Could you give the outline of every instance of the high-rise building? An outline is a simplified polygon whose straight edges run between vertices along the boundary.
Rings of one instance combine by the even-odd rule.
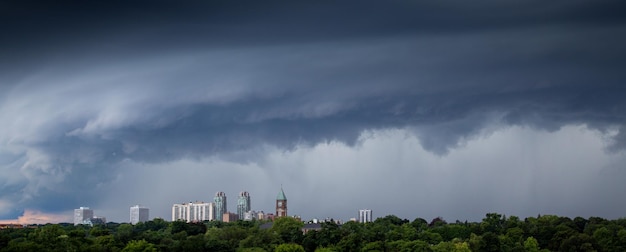
[[[215,214],[216,220],[223,221],[223,214],[228,212],[227,211],[227,199],[225,193],[220,191],[221,192],[217,192],[214,198],[215,208]]]
[[[287,216],[287,200],[281,185],[281,189],[276,199],[276,213],[275,217],[282,217]]]
[[[372,210],[368,209],[361,209],[363,210],[359,210],[359,219],[358,219],[360,223],[372,222]]]
[[[206,203],[204,202],[189,202],[191,203],[174,204],[172,208],[172,221],[183,220],[189,222],[201,222],[207,220],[215,220],[215,205],[211,202]]]
[[[189,218],[188,208],[188,204],[187,203],[184,203],[180,204],[174,204],[172,207],[172,221],[185,220],[186,222]]]
[[[250,196],[248,192],[244,191],[245,192],[240,192],[237,202],[237,213],[239,220],[243,220],[244,218],[244,214],[249,211],[250,211],[251,207],[250,202]]]
[[[88,221],[92,218],[94,217],[93,212],[94,211],[88,208],[90,207],[80,207],[79,209],[75,209],[74,212],[74,225],[77,225],[82,224],[86,221]]]
[[[145,207],[137,205],[130,207],[130,223],[134,225],[140,222],[145,222],[149,220],[149,209]]]

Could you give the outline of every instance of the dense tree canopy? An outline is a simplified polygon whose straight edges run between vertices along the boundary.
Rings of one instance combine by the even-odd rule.
[[[158,219],[134,225],[113,223],[94,227],[68,224],[50,224],[0,230],[0,251],[222,251],[245,252],[278,251],[426,251],[438,252],[451,251],[463,252],[474,251],[525,251],[529,252],[546,251],[626,251],[626,219],[608,220],[597,217],[584,218],[578,217],[573,219],[551,215],[530,217],[523,220],[514,216],[508,217],[495,213],[488,213],[481,222],[460,222],[448,223],[441,216],[429,222],[420,218],[410,221],[392,215],[377,219],[371,223],[348,222],[341,225],[331,222],[322,223],[320,228],[303,232],[304,223],[289,217],[278,218],[269,228],[260,221],[241,221],[233,223],[213,222],[196,223],[170,222]]]

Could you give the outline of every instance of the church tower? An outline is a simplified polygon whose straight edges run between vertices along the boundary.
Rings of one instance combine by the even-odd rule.
[[[281,189],[276,199],[276,217],[282,217],[287,216],[287,200],[281,185]]]

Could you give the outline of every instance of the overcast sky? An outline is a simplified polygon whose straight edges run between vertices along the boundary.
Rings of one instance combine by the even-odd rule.
[[[447,221],[464,220],[479,221],[488,211],[525,217],[541,214],[613,218],[626,217],[626,98],[626,5],[621,1],[491,1],[317,1],[313,2],[245,1],[187,1],[184,5],[166,1],[0,1],[0,155],[0,219],[71,221],[72,209],[87,205],[110,221],[128,222],[129,207],[138,203],[149,207],[151,217],[171,218],[171,204],[192,201],[211,201],[218,190],[227,193],[229,210],[236,211],[236,196],[241,190],[250,192],[253,209],[274,212],[274,201],[282,185],[288,200],[288,214],[310,218],[350,219],[362,208],[372,209],[375,217],[393,214],[406,219],[443,217]]]

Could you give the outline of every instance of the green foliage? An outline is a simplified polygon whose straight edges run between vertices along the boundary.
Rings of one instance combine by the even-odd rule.
[[[304,224],[300,221],[294,218],[290,217],[280,217],[275,220],[272,226],[271,231],[278,235],[278,236],[282,241],[284,243],[296,243],[300,244],[302,242],[303,236],[302,232],[302,228]]]
[[[471,231],[468,225],[464,224],[448,224],[450,225],[445,225],[437,227],[431,228],[430,231],[436,233],[437,233],[441,236],[442,240],[449,241],[455,238],[465,239],[469,239],[471,232]]]
[[[422,232],[418,235],[418,237],[419,239],[428,243],[429,244],[433,245],[438,244],[443,241],[443,239],[441,235],[430,230]]]
[[[513,252],[566,251],[626,251],[626,219],[611,220],[595,217],[587,219],[580,217],[572,218],[547,215],[527,218],[522,221],[517,216],[508,217],[495,213],[488,213],[481,222],[457,222],[448,224],[440,217],[434,219],[429,225],[424,219],[418,218],[411,222],[390,215],[370,223],[349,222],[341,225],[329,222],[321,224],[321,230],[310,230],[303,235],[303,222],[287,217],[276,219],[271,228],[260,228],[260,222],[239,221],[234,223],[214,222],[197,223],[169,222],[159,219],[133,225],[125,223],[109,223],[105,226],[91,226],[66,224],[50,224],[18,229],[11,228],[0,230],[0,252],[5,251],[221,251],[244,252],[277,251],[431,251],[439,252],[448,251],[466,252],[471,251],[509,251]]]
[[[90,236],[94,236],[95,237],[109,235],[110,233],[110,231],[104,227],[98,226],[91,228],[91,230],[89,232]]]
[[[379,252],[384,251],[384,246],[382,242],[383,241],[377,241],[373,242],[370,242],[364,245],[361,250],[363,252]]]
[[[397,240],[398,241],[394,241],[387,243],[387,251],[402,252],[431,252],[432,250],[429,244],[423,241],[417,240],[413,241]]]
[[[282,244],[278,245],[274,251],[277,252],[305,252],[304,248],[300,245],[299,244],[285,243],[286,244]]]
[[[138,223],[135,227],[135,229],[141,232],[149,230],[154,231],[163,231],[169,227],[169,222],[168,222],[163,219],[159,218],[154,219],[146,222],[142,222]]]
[[[598,244],[602,251],[615,251],[614,246],[614,240],[615,240],[612,233],[608,228],[603,226],[597,229],[593,232],[593,237]]]
[[[454,248],[455,249],[451,251],[458,252],[471,252],[471,250],[468,243],[466,242],[458,242],[460,243],[455,243]]]
[[[157,251],[153,244],[150,243],[144,240],[135,240],[131,241],[126,245],[122,251],[123,252],[155,252]]]
[[[317,252],[335,252],[338,251],[331,248],[327,248],[321,247],[319,248],[318,248],[314,251]]]
[[[450,241],[448,242],[442,242],[438,244],[431,247],[432,251],[435,252],[471,252],[468,242]]]
[[[98,251],[119,251],[122,244],[118,241],[116,241],[114,236],[112,235],[104,235],[106,236],[101,236],[97,237],[94,239],[94,243],[91,247],[91,250]]]
[[[454,243],[450,241],[451,242],[441,242],[438,244],[431,247],[431,248],[433,251],[434,252],[446,252],[453,251],[455,247],[455,245]]]
[[[530,252],[539,252],[539,244],[537,240],[533,237],[529,237],[525,240],[524,245],[524,247],[525,251]]]
[[[225,235],[224,234],[224,230],[220,228],[212,227],[206,232],[205,237],[205,247],[210,251],[231,251],[235,249],[232,241],[224,239]]]
[[[427,225],[430,227],[438,227],[446,225],[447,223],[444,219],[440,217],[436,217]]]
[[[328,222],[326,223],[322,223],[322,228],[319,232],[311,234],[317,234],[316,238],[318,246],[327,247],[333,245],[337,243],[341,240],[341,232],[338,225],[336,223],[332,222]]]
[[[405,223],[409,223],[409,221],[405,219],[404,220],[394,215],[387,215],[386,217],[380,218],[374,221],[380,222],[384,222],[397,226],[401,225]]]
[[[409,223],[418,231],[421,231],[427,228],[428,226],[428,222],[425,220],[421,218],[416,218],[413,222]]]
[[[127,243],[134,238],[134,227],[130,224],[126,224],[126,223],[118,226],[116,234],[116,238],[120,240],[123,243]]]
[[[176,234],[174,233],[185,232],[189,235],[194,235],[203,234],[206,232],[207,228],[203,223],[188,223],[184,221],[174,221],[170,223],[171,233]]]
[[[336,246],[337,250],[342,251],[358,251],[360,250],[360,246],[363,242],[363,239],[361,238],[361,234],[357,233],[352,233],[343,237],[340,241]]]
[[[248,233],[247,237],[239,241],[239,248],[261,248],[267,251],[272,251],[273,249],[272,245],[280,243],[278,236],[267,230],[261,230],[257,228],[251,228]]]
[[[268,251],[262,248],[257,247],[253,247],[251,248],[246,248],[238,249],[237,252],[266,252]]]
[[[495,213],[487,213],[481,224],[481,229],[482,227],[483,232],[490,232],[496,235],[498,235],[502,233],[504,221],[502,217],[502,215]]]
[[[493,251],[494,252],[501,251],[501,243],[499,237],[495,234],[491,232],[487,232],[483,234],[479,243],[479,250],[489,252]]]

